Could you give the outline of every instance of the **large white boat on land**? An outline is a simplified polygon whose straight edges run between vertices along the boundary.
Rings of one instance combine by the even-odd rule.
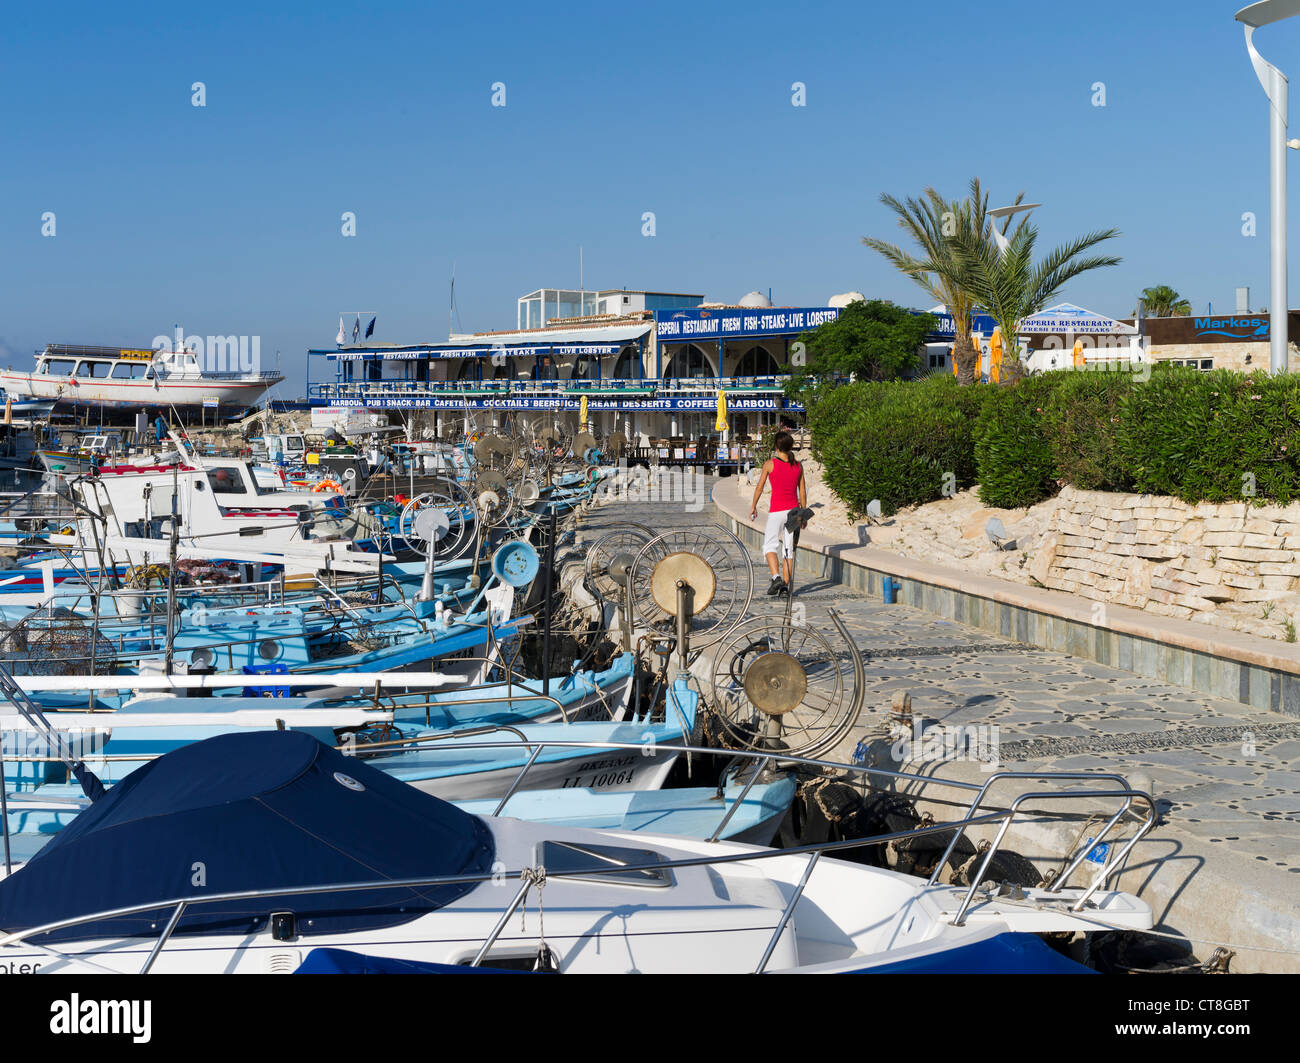
[[[51,344],[37,355],[35,368],[29,372],[8,368],[0,372],[0,386],[14,399],[53,401],[57,406],[88,408],[145,409],[153,407],[206,408],[233,413],[252,407],[268,389],[283,379],[283,373],[240,370],[238,356],[230,359],[237,367],[225,372],[202,365],[197,355],[179,338],[169,350],[155,350]]]

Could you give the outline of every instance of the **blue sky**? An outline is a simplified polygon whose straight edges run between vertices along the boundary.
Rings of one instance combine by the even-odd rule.
[[[960,3],[937,0],[928,5],[746,3],[373,5],[324,1],[267,12],[252,4],[48,3],[7,10],[0,34],[0,131],[7,149],[0,206],[0,362],[25,367],[45,341],[145,345],[179,321],[188,333],[260,335],[265,363],[279,350],[286,397],[301,393],[306,348],[332,345],[340,310],[374,310],[379,340],[405,343],[446,337],[449,279],[455,262],[459,330],[512,327],[517,296],[539,286],[577,286],[579,245],[584,248],[586,285],[698,292],[726,301],[768,287],[779,305],[816,305],[846,289],[921,307],[927,299],[859,241],[896,233],[879,194],[913,195],[929,184],[955,196],[978,174],[998,204],[1027,191],[1044,247],[1093,228],[1119,227],[1121,266],[1074,281],[1065,297],[1105,313],[1129,314],[1142,286],[1170,283],[1200,311],[1232,309],[1235,286],[1250,285],[1254,307],[1267,303],[1267,108],[1229,2]],[[1300,78],[1300,20],[1258,31],[1260,51]],[[1244,211],[1257,213],[1258,237],[1241,235]],[[357,236],[341,236],[342,212],[356,212]],[[206,107],[191,106],[192,82],[206,83]],[[806,107],[790,105],[794,81],[806,83]],[[506,83],[506,107],[491,106],[493,82]],[[55,212],[57,236],[40,235],[44,211]],[[641,236],[643,211],[655,212],[656,236]],[[1105,83],[1106,107],[1092,106],[1094,82]]]

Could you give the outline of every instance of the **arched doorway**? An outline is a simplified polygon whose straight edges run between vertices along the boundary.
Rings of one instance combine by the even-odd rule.
[[[763,377],[771,377],[779,374],[780,368],[774,357],[763,346],[754,346],[747,350],[738,361],[733,376],[742,378]]]
[[[576,381],[588,381],[596,379],[596,356],[584,355],[579,355],[575,357],[569,379]]]
[[[664,378],[690,379],[713,378],[717,376],[712,361],[701,348],[693,344],[689,344],[680,348],[672,355],[664,372]]]
[[[643,367],[639,348],[633,345],[628,345],[622,349],[614,365],[611,375],[611,379],[620,380],[642,379],[643,375]]]

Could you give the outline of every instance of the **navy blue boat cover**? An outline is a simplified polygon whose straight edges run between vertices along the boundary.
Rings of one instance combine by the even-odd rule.
[[[266,731],[224,734],[177,749],[130,774],[66,826],[28,864],[0,884],[0,929],[10,932],[135,904],[245,890],[489,873],[494,855],[493,837],[481,820],[297,731]],[[310,936],[397,925],[449,903],[476,887],[471,883],[412,889],[375,889],[329,894],[306,892],[276,899],[232,901],[187,908],[176,934],[252,933],[264,928],[272,912],[294,912],[299,935]],[[43,936],[41,942],[157,934],[172,909],[94,922]]]

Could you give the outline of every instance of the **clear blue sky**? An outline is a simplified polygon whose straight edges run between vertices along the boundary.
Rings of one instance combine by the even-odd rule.
[[[346,4],[323,0],[269,13],[252,4],[51,3],[8,7],[0,35],[0,129],[6,149],[0,215],[0,362],[26,366],[45,341],[145,345],[180,321],[188,333],[261,335],[264,361],[280,350],[287,397],[301,393],[306,348],[332,345],[341,309],[377,312],[376,339],[405,343],[446,337],[449,275],[455,262],[459,330],[512,327],[517,296],[539,286],[577,286],[579,245],[585,247],[585,285],[699,292],[726,301],[769,286],[778,305],[815,305],[846,289],[922,307],[927,299],[860,243],[861,235],[894,235],[879,194],[912,195],[930,183],[955,196],[978,174],[999,204],[1026,190],[1045,246],[1092,228],[1118,226],[1123,265],[1074,282],[1065,297],[1105,313],[1129,314],[1141,287],[1167,282],[1204,309],[1230,310],[1236,285],[1250,285],[1255,308],[1267,302],[1267,107],[1229,3],[1113,0],[1059,6],[1028,2],[650,4]],[[1259,31],[1260,50],[1300,80],[1300,20]],[[1257,212],[1259,237],[1242,237],[1242,212]],[[340,236],[342,212],[357,213],[357,237]],[[807,107],[791,106],[792,82],[807,83]],[[191,107],[192,82],[206,83],[207,107]],[[41,237],[42,212],[56,212],[57,236]],[[507,107],[491,107],[492,83],[505,82]],[[641,236],[642,212],[656,213],[657,236]],[[1105,82],[1106,107],[1091,105],[1096,81]],[[1293,305],[1300,305],[1300,270],[1292,270]]]

